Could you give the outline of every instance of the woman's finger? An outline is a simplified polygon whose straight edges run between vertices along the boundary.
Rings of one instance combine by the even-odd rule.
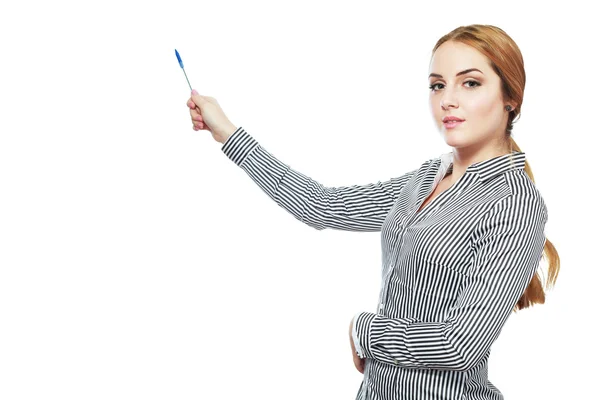
[[[201,115],[198,111],[197,109],[190,109],[190,113],[192,120],[197,121],[203,121],[203,119]]]

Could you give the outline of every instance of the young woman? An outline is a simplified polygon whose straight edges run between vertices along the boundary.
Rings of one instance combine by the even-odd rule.
[[[431,111],[444,139],[454,151],[426,161],[418,168],[388,181],[358,186],[327,188],[283,163],[268,152],[242,128],[231,123],[214,98],[199,95],[194,91],[187,103],[195,130],[208,130],[222,146],[222,151],[246,172],[271,198],[301,221],[317,229],[329,228],[358,231],[381,231],[383,279],[377,312],[359,312],[350,322],[349,335],[355,366],[365,374],[356,399],[385,400],[408,399],[503,399],[502,394],[487,378],[490,349],[511,312],[544,302],[545,296],[537,270],[544,251],[549,265],[548,287],[555,283],[559,268],[559,257],[551,242],[545,238],[544,228],[548,218],[547,210],[525,157],[511,136],[514,119],[520,114],[526,80],[522,56],[515,42],[501,29],[487,25],[460,26],[441,38],[433,49],[429,77]]]

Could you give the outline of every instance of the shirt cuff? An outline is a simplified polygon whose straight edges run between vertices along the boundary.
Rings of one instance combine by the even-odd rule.
[[[365,312],[361,312],[356,314],[353,320],[352,336],[357,355],[361,358],[373,358],[369,347],[370,343],[370,329],[371,323],[377,314]]]
[[[224,143],[221,149],[225,154],[230,159],[239,166],[241,166],[247,157],[255,148],[259,146],[258,142],[240,126]]]

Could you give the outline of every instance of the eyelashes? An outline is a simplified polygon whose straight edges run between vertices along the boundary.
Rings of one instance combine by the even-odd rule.
[[[473,89],[482,85],[478,82],[473,80],[470,80],[465,82],[466,83],[472,83],[475,85],[471,86],[468,86],[468,89]],[[437,83],[429,86],[430,91],[436,92],[440,90],[435,90],[434,88],[438,86],[443,84]]]

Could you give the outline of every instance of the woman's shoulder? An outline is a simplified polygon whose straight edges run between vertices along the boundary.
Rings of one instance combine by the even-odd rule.
[[[505,174],[506,183],[510,189],[511,197],[515,198],[515,206],[519,205],[523,207],[534,208],[546,215],[547,215],[547,208],[542,194],[534,182],[529,176],[524,169],[515,169]]]

